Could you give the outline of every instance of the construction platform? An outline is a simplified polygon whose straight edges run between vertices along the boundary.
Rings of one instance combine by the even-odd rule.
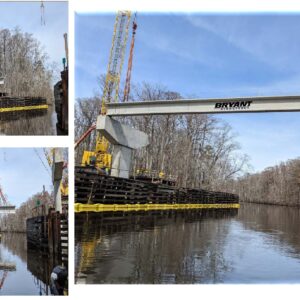
[[[3,262],[0,261],[0,270],[3,271],[16,271],[16,265],[15,263]]]
[[[208,191],[203,189],[194,189],[182,188],[149,182],[135,180],[109,176],[104,174],[98,174],[89,168],[83,167],[75,167],[75,211],[91,211],[142,210],[172,209],[215,208],[238,208],[239,203],[239,199],[237,195],[228,193]]]
[[[36,249],[54,254],[60,255],[62,260],[66,262],[68,259],[68,221],[67,216],[58,212],[51,211],[47,214],[33,217],[26,220],[26,231],[28,246]]]
[[[0,121],[6,121],[15,120],[28,117],[32,118],[33,117],[43,116],[43,115],[47,114],[48,107],[46,99],[41,97],[14,97],[2,96],[0,99]]]
[[[65,69],[65,70],[61,72],[61,80],[57,82],[54,86],[55,110],[57,115],[57,122],[56,126],[58,135],[68,135],[68,68]]]

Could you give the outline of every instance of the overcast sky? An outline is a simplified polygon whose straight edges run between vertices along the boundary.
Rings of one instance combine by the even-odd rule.
[[[138,13],[137,20],[138,26],[135,45],[132,76],[132,83],[148,82],[165,86],[170,90],[178,92],[185,98],[196,98],[286,95],[300,94],[300,62],[299,58],[300,48],[300,14],[233,14],[229,15],[219,14],[160,14]],[[244,153],[250,156],[254,171],[258,171],[286,160],[299,157],[300,141],[300,113],[270,113],[266,114],[232,114],[218,116],[231,124]],[[111,14],[75,14],[75,59],[76,97],[87,97],[101,92],[97,84],[97,77],[106,72],[110,49],[115,15]],[[128,51],[123,70],[122,77],[123,83],[126,74]]]
[[[18,206],[36,193],[42,192],[44,184],[49,193],[52,190],[51,171],[41,148],[36,148],[36,150],[39,154],[39,157],[32,148],[0,148],[0,181],[4,194],[6,194],[9,202],[13,205]],[[41,159],[45,165],[42,164]]]
[[[44,2],[45,25],[41,25],[41,1],[35,2],[0,2],[1,19],[0,20],[0,28],[14,29],[14,28],[19,27],[23,32],[27,32],[33,34],[33,37],[40,41],[41,45],[49,56],[49,63],[55,62],[60,69],[62,69],[62,58],[65,57],[65,52],[63,34],[68,32],[68,2]]]

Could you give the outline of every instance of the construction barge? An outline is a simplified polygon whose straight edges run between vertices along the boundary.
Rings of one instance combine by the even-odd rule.
[[[60,213],[50,209],[48,213],[30,218],[26,220],[26,229],[28,248],[30,248],[38,250],[60,257],[61,260],[66,266],[68,261],[68,219],[66,214],[60,214]]]
[[[47,100],[41,97],[12,97],[8,96],[4,93],[0,93],[0,121],[7,121],[16,120],[22,118],[31,117],[37,117],[42,116],[47,114],[48,107]]]
[[[61,80],[57,82],[54,86],[55,111],[57,115],[57,121],[56,126],[57,134],[60,135],[68,135],[68,68],[67,68],[61,72]]]
[[[239,208],[239,197],[234,194],[210,191],[202,189],[179,188],[174,186],[146,181],[140,180],[115,177],[100,173],[89,167],[75,167],[75,212],[86,211],[128,211],[132,210],[189,209],[216,208]]]

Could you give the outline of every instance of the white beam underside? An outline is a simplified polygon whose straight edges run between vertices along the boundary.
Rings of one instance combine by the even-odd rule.
[[[0,214],[14,214],[15,212],[16,211],[15,206],[0,206]]]
[[[147,101],[143,102],[111,103],[107,103],[107,116],[123,116],[146,115],[186,114],[200,114],[239,113],[271,112],[283,112],[300,111],[300,96],[275,96],[271,97],[255,97],[233,98],[201,99],[164,100]],[[215,107],[219,105],[223,107]],[[245,103],[251,101],[251,102],[246,104]]]

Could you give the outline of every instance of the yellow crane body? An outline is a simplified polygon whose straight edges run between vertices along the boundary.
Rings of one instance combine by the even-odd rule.
[[[84,166],[92,166],[97,168],[98,169],[103,169],[110,170],[112,157],[108,152],[109,144],[107,140],[102,136],[98,135],[96,142],[95,151],[84,151],[82,158],[82,162],[81,165]]]
[[[106,103],[113,102],[117,102],[119,97],[119,90],[120,80],[124,59],[128,36],[128,32],[131,18],[131,11],[124,10],[118,12],[116,16],[109,59],[102,98],[101,114],[106,114]],[[96,146],[94,151],[84,151],[81,164],[83,166],[90,166],[102,169],[110,170],[111,166],[111,154],[108,153],[109,145],[108,141],[97,133]]]

